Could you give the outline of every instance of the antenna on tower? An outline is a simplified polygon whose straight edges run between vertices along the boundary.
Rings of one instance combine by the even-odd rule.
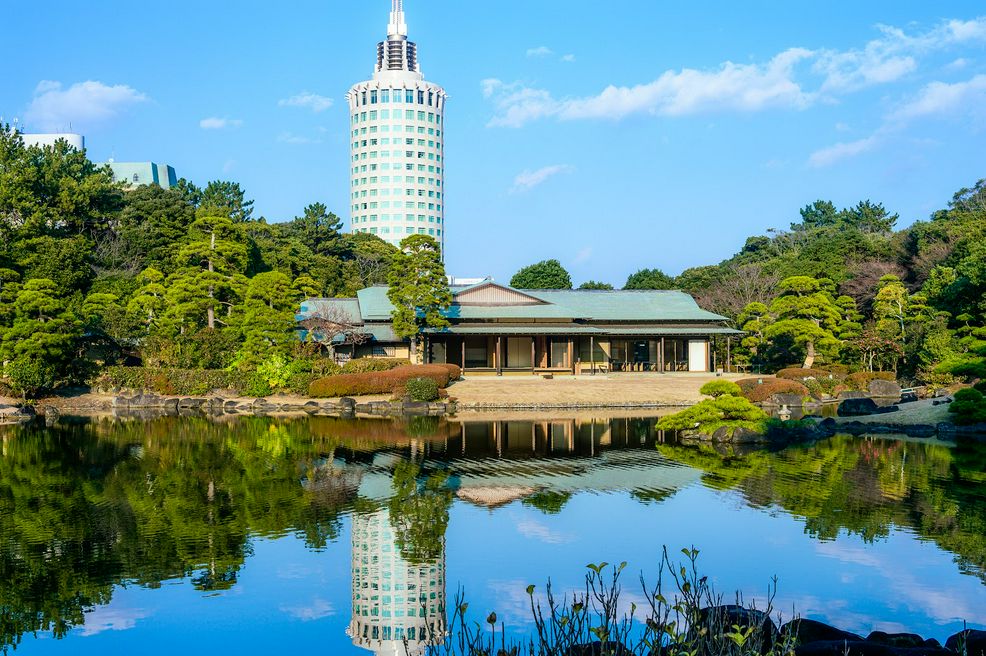
[[[403,0],[392,0],[392,8],[390,16],[390,22],[388,26],[388,36],[407,36],[407,26],[404,19]]]

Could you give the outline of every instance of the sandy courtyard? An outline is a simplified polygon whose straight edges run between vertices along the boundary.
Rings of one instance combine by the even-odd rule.
[[[625,405],[682,405],[695,403],[703,398],[699,391],[703,384],[712,380],[737,380],[745,376],[737,374],[724,374],[718,377],[709,373],[689,373],[662,374],[635,373],[588,376],[564,376],[548,380],[532,376],[469,376],[449,387],[449,394],[459,402],[460,408],[487,407],[574,405],[620,406]]]

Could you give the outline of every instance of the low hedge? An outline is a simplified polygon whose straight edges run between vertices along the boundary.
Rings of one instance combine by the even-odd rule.
[[[145,367],[130,367],[114,366],[106,368],[94,383],[94,387],[105,389],[121,388],[119,389],[150,391],[165,395],[203,395],[215,390],[239,392],[249,388],[252,383],[252,374],[238,371],[183,369],[168,369]]]
[[[849,375],[843,380],[843,384],[848,390],[857,391],[868,391],[869,383],[875,380],[897,381],[895,372],[858,372]]]
[[[829,371],[820,369],[810,368],[789,367],[777,371],[775,375],[778,378],[792,380],[802,381],[809,378],[813,378],[818,379],[827,378],[831,375],[836,375]],[[844,377],[839,375],[838,378]]]
[[[434,381],[439,389],[447,387],[453,373],[447,365],[406,365],[386,371],[354,374],[343,374],[321,378],[313,381],[309,387],[309,396],[317,398],[336,398],[346,396],[355,396],[379,394],[391,394],[406,387],[407,381],[418,378],[428,378]]]
[[[797,394],[802,397],[809,396],[809,390],[805,385],[796,381],[779,378],[748,378],[735,381],[742,391],[744,397],[755,403],[765,402],[773,395],[779,393]]]
[[[410,366],[410,360],[398,358],[358,358],[350,360],[343,365],[341,369],[341,373],[346,374],[355,374],[387,371],[404,366]]]

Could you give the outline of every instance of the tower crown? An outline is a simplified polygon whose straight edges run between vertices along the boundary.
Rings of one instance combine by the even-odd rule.
[[[404,13],[403,0],[392,0],[392,4],[386,40],[378,43],[377,50],[377,61],[375,69],[376,77],[388,72],[407,72],[421,75],[417,59],[416,44],[408,40],[408,31]]]
[[[392,9],[390,15],[390,20],[388,26],[388,39],[392,38],[407,37],[407,27],[404,16],[403,7],[403,0],[392,0]]]

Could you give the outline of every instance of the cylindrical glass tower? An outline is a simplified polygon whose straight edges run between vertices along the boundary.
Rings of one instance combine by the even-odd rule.
[[[377,62],[372,80],[356,83],[346,95],[350,107],[351,177],[351,231],[374,234],[395,245],[411,234],[424,234],[434,237],[444,249],[446,229],[444,207],[444,113],[447,96],[443,88],[425,80],[418,64],[416,44],[408,40],[402,0],[393,0],[387,39],[377,45]]]

